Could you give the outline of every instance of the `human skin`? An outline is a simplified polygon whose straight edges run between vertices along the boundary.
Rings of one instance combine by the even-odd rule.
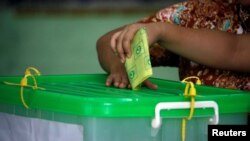
[[[159,43],[170,51],[189,59],[202,64],[213,67],[222,69],[239,71],[240,72],[250,72],[248,59],[250,39],[249,34],[240,35],[236,35],[228,33],[218,31],[190,29],[164,23],[160,23],[140,24],[136,23],[134,24],[126,25],[110,32],[101,37],[97,42],[97,48],[99,61],[102,67],[110,75],[107,77],[106,84],[108,86],[114,86],[120,88],[126,88],[130,87],[127,76],[124,66],[125,58],[130,56],[131,53],[130,48],[130,44],[133,37],[135,33],[138,29],[142,27],[146,28],[148,35],[149,43],[151,44],[155,42]],[[143,84],[152,89],[157,89],[157,85],[153,84],[147,80]],[[249,6],[250,0],[242,0],[241,2]]]
[[[109,74],[106,80],[106,86],[113,86],[119,88],[131,88],[125,69],[124,64],[121,62],[119,57],[112,51],[110,42],[112,37],[114,34],[115,33],[121,31],[125,26],[116,29],[107,33],[98,39],[96,46],[97,47],[98,57],[101,67]],[[145,86],[151,89],[157,89],[157,85],[154,84],[147,80],[142,83],[145,85]]]
[[[131,49],[130,44],[137,30],[142,27],[146,29],[148,35],[148,39],[149,45],[157,42],[162,46],[168,49],[168,50],[195,62],[208,66],[220,69],[237,71],[242,72],[250,72],[249,53],[250,55],[250,35],[246,34],[238,35],[230,33],[219,31],[204,29],[194,29],[182,27],[171,24],[159,22],[154,23],[144,24],[136,24],[130,25],[119,31],[113,34],[111,41],[111,47],[113,52],[117,52],[120,59],[123,64],[126,58],[129,58],[131,55]]]

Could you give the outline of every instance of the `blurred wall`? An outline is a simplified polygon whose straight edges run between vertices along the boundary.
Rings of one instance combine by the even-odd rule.
[[[149,12],[135,11],[129,13],[119,12],[95,12],[79,11],[72,14],[67,12],[57,13],[52,11],[32,13],[32,10],[25,13],[18,11],[18,7],[6,6],[0,9],[0,76],[17,75],[22,75],[26,67],[33,66],[40,70],[42,74],[46,75],[57,74],[78,74],[101,73],[105,73],[101,68],[97,59],[96,48],[96,41],[100,36],[109,31],[122,25],[136,21],[150,14]],[[178,79],[178,73],[176,68],[161,67],[159,68],[154,68],[154,77],[157,77],[165,79],[176,80]]]

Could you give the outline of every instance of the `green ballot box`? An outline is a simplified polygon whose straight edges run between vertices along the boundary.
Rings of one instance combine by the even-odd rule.
[[[187,85],[186,83],[150,78],[150,80],[159,86],[158,90],[152,90],[142,87],[136,91],[129,89],[121,89],[105,86],[106,74],[82,74],[80,75],[55,75],[39,76],[27,75],[26,79],[22,76],[18,76],[0,77],[0,140],[9,141],[9,140],[42,141],[57,141],[72,140],[76,141],[80,140],[87,141],[175,141],[183,139],[183,131],[185,131],[185,141],[206,141],[208,134],[208,125],[224,124],[233,125],[243,125],[247,124],[247,113],[250,112],[250,93],[246,91],[232,90],[198,85],[194,85],[197,93],[195,97],[193,108],[191,105],[190,97],[182,96]],[[183,126],[183,118],[188,117],[192,107],[194,111],[191,119],[186,121],[185,128]]]

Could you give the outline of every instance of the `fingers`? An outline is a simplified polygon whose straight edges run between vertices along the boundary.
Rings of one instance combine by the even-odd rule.
[[[122,63],[126,62],[125,61],[125,58],[129,58],[131,55],[131,44],[134,36],[137,30],[141,27],[142,27],[142,24],[135,24],[125,27],[124,29],[117,32],[113,34],[113,36],[111,38],[111,47],[114,53],[118,55],[120,58]]]
[[[113,86],[119,88],[129,88],[129,84],[128,79],[126,76],[122,76],[117,74],[110,74],[106,80],[106,86]]]
[[[106,80],[106,86],[110,86],[108,87],[113,86],[119,88],[129,88],[130,90],[131,86],[129,82],[127,77],[125,76],[120,76],[117,74],[110,74]],[[154,90],[158,89],[158,86],[157,85],[153,83],[148,80],[145,80],[143,83],[143,85],[150,89]]]
[[[117,51],[116,46],[118,45],[116,45],[118,38],[122,31],[117,31],[119,32],[114,33],[111,38],[111,48],[113,52],[117,55]]]
[[[124,43],[124,36],[126,36],[127,31],[128,30],[124,29],[119,36],[117,41],[116,48],[117,46],[117,51],[122,63],[126,62],[125,61],[125,57],[126,55],[124,51],[125,51],[125,48],[129,48],[131,46],[125,47],[123,41]]]
[[[130,37],[127,35],[128,31],[126,28],[124,30],[116,32],[112,37],[111,40],[111,47],[114,53],[118,55],[118,57],[120,57],[122,63],[126,62],[125,61],[125,58],[129,55],[127,54],[131,54],[130,44],[131,42],[131,37]]]
[[[139,28],[135,27],[136,28],[131,28],[130,30],[126,31],[124,35],[123,36],[122,45],[124,52],[125,56],[128,58],[130,58],[132,53],[131,50],[131,44],[134,36],[136,32]]]
[[[148,80],[146,80],[142,83],[148,88],[154,90],[155,90],[159,87],[157,85],[153,83]]]

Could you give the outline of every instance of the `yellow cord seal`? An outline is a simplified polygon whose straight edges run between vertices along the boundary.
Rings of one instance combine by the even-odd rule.
[[[196,79],[196,80],[195,84],[199,85],[201,84],[201,80],[197,77],[195,76],[191,76],[189,77],[188,77],[182,80],[182,82],[186,83],[186,88],[185,86],[184,94],[182,94],[186,97],[190,97],[191,99],[190,108],[190,112],[188,117],[184,117],[182,120],[182,141],[185,141],[186,133],[186,120],[191,120],[193,116],[195,103],[196,89],[194,83],[189,79]]]
[[[37,82],[35,78],[35,75],[39,76],[40,74],[40,73],[36,68],[32,67],[28,67],[27,69],[26,67],[25,73],[23,78],[21,79],[20,84],[13,83],[9,82],[5,82],[3,83],[7,85],[20,86],[20,98],[22,103],[25,108],[29,109],[29,107],[25,101],[23,95],[23,88],[25,87],[29,87],[33,89],[37,89],[44,90],[46,89],[37,86]],[[33,81],[34,84],[32,85],[28,85],[28,77],[31,77]]]

